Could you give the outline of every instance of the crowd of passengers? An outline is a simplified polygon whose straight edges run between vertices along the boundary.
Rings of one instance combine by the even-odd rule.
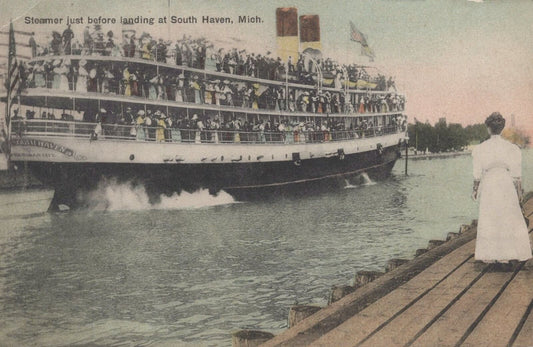
[[[109,112],[103,108],[96,113],[85,112],[82,117],[84,122],[96,123],[93,133],[94,140],[103,135],[123,137],[131,139],[165,141],[226,142],[314,142],[363,137],[368,134],[372,135],[400,131],[405,131],[407,121],[405,115],[398,115],[388,116],[386,124],[374,124],[371,117],[353,119],[349,124],[345,123],[343,118],[332,117],[318,118],[313,121],[301,122],[295,120],[272,117],[268,119],[250,121],[237,117],[222,117],[217,114],[211,115],[189,115],[177,113],[167,115],[161,110],[142,109],[134,111],[130,106],[122,113]],[[29,120],[37,119],[73,121],[74,117],[70,113],[64,112],[57,118],[52,112],[43,111],[40,115],[28,109],[24,118]],[[22,119],[16,109],[13,117],[14,121]],[[65,130],[71,130],[68,124]]]
[[[50,88],[62,90],[74,90],[80,92],[96,92],[141,97],[153,100],[169,100],[192,103],[235,106],[247,108],[318,113],[361,113],[399,111],[404,109],[404,97],[395,93],[370,93],[350,94],[350,100],[345,100],[345,92],[324,91],[318,92],[314,89],[290,88],[287,96],[287,89],[283,86],[264,85],[252,82],[223,80],[210,76],[204,78],[186,71],[177,74],[172,69],[147,69],[141,64],[128,63],[124,66],[107,62],[86,60],[72,61],[68,59],[56,59],[38,62],[24,69],[23,83],[30,88]]]
[[[246,50],[215,48],[213,43],[204,38],[194,38],[185,35],[174,42],[154,39],[147,33],[143,33],[137,37],[136,32],[132,30],[123,32],[120,43],[113,31],[103,32],[101,25],[97,24],[92,28],[86,25],[81,38],[77,38],[69,25],[62,33],[53,30],[51,40],[41,45],[37,43],[32,35],[29,42],[32,52],[32,56],[89,55],[118,56],[137,58],[201,69],[206,69],[209,63],[215,71],[231,74],[283,81],[287,72],[289,80],[312,85],[316,83],[313,78],[316,74],[317,64],[322,73],[337,79],[342,75],[351,81],[361,80],[376,83],[376,90],[384,91],[392,88],[396,89],[394,81],[390,76],[388,80],[380,74],[374,77],[370,76],[364,67],[353,64],[340,64],[328,58],[323,59],[319,57],[312,59],[307,55],[300,54],[297,60],[290,57],[286,63],[279,57],[275,57],[269,52],[263,55],[247,52]]]

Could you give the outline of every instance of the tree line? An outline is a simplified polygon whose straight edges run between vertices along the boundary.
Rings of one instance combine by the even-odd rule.
[[[434,153],[456,151],[461,151],[466,150],[467,146],[477,144],[484,141],[490,137],[487,131],[487,127],[482,123],[471,125],[464,127],[460,124],[452,123],[448,123],[443,119],[440,120],[433,126],[427,122],[425,123],[420,122],[415,119],[415,123],[408,126],[409,145],[419,151],[428,151]],[[529,136],[519,129],[507,128],[502,133],[503,137],[523,148],[528,146],[530,142]]]

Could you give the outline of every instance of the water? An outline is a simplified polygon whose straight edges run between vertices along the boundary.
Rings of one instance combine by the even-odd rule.
[[[102,187],[94,196],[96,203],[91,211],[50,214],[44,213],[46,199],[51,197],[48,191],[0,193],[0,318],[0,345],[52,346],[85,345],[148,346],[156,345],[231,346],[231,332],[243,328],[254,328],[278,333],[285,329],[289,307],[297,302],[325,305],[332,285],[351,284],[358,270],[382,270],[390,258],[412,258],[416,249],[426,247],[429,239],[444,239],[447,233],[477,217],[477,205],[470,200],[471,183],[471,157],[463,156],[457,158],[409,161],[409,177],[403,175],[404,161],[397,162],[391,178],[381,182],[372,182],[367,177],[357,181],[362,184],[347,183],[346,189],[325,194],[260,202],[237,203],[226,193],[214,198],[203,191],[188,195],[167,197],[157,206],[150,206],[142,188],[132,189],[126,185]],[[532,190],[533,151],[524,152],[524,173],[526,190]]]

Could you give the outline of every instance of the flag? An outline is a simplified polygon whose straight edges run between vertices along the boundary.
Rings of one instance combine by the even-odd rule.
[[[358,42],[362,44],[363,46],[365,45],[367,46],[368,45],[365,37],[363,33],[358,30],[353,23],[353,22],[350,21],[351,33],[350,37],[352,41]]]
[[[361,46],[361,54],[366,56],[370,58],[370,61],[373,62],[375,57],[375,54],[373,50],[367,45],[365,46]]]
[[[21,76],[21,69],[23,68],[17,59],[16,52],[16,46],[13,25],[11,21],[10,26],[8,47],[9,45],[8,62],[8,73],[6,81],[7,96],[6,100],[5,125],[4,129],[8,134],[4,134],[5,142],[1,145],[5,148],[3,150],[9,162],[10,154],[11,150],[10,146],[11,128],[10,119],[11,107],[13,103],[13,99],[19,94],[22,85]]]
[[[351,21],[350,22],[351,31],[350,38],[351,40],[357,42],[361,44],[361,54],[366,56],[370,58],[370,61],[374,61],[375,55],[374,51],[369,47],[367,40],[366,35],[359,31]]]
[[[20,64],[17,60],[16,51],[16,46],[13,27],[13,23],[10,23],[9,38],[8,70],[8,77],[6,81],[6,86],[8,93],[8,97],[7,104],[11,106],[11,101],[17,96],[20,90],[21,84],[21,80],[20,76],[21,68]],[[10,115],[6,114],[7,118],[6,121],[9,122],[9,116]]]

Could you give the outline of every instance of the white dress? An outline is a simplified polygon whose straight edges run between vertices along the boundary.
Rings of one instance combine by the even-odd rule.
[[[474,179],[481,181],[478,191],[479,213],[475,254],[475,259],[487,262],[507,262],[511,260],[524,261],[532,257],[531,249],[528,232],[519,204],[518,197],[513,182],[513,178],[521,178],[521,153],[518,147],[504,140],[498,135],[493,135],[490,139],[475,147],[472,154],[473,158],[473,171]]]

